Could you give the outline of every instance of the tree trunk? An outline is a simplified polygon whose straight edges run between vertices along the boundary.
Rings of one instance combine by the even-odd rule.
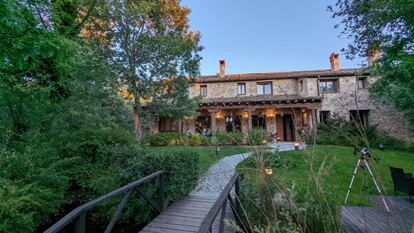
[[[135,138],[137,142],[140,142],[142,135],[140,123],[139,112],[139,108],[138,104],[135,104],[133,108],[134,118],[135,134]]]

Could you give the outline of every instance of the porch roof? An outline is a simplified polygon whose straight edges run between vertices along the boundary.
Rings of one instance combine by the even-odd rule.
[[[254,96],[223,97],[211,98],[203,98],[201,102],[201,107],[218,106],[248,106],[279,105],[279,106],[283,105],[302,104],[300,105],[307,104],[319,104],[322,98],[318,96],[309,97],[305,97],[297,95],[258,95]]]

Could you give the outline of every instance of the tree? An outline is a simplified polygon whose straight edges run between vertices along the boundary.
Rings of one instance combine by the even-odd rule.
[[[349,58],[353,58],[356,56],[364,56],[376,50],[383,52],[381,58],[375,66],[369,67],[372,73],[380,76],[379,81],[375,83],[371,89],[372,95],[379,99],[393,103],[396,107],[404,112],[408,121],[414,126],[414,2],[410,0],[337,0],[336,5],[327,8],[333,13],[333,18],[340,18],[343,28],[342,35],[346,36],[352,40],[347,49],[344,50]]]
[[[129,90],[133,94],[135,127],[135,134],[138,141],[141,137],[141,130],[140,117],[143,112],[143,104],[150,110],[167,116],[182,117],[186,115],[194,115],[198,100],[189,98],[187,94],[189,82],[188,77],[199,75],[199,66],[201,46],[199,46],[199,34],[190,31],[188,21],[189,9],[181,6],[179,0],[149,0],[137,1],[112,0],[107,3],[112,6],[109,11],[110,18],[113,26],[112,62],[117,68],[117,73],[123,84],[127,85]]]

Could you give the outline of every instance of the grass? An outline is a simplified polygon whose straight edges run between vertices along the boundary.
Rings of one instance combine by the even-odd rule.
[[[314,148],[313,164],[309,162],[312,161],[313,147],[309,147],[306,151],[294,151],[280,152],[281,157],[294,163],[291,167],[285,168],[273,168],[273,173],[272,178],[281,182],[284,187],[290,188],[295,183],[296,197],[299,202],[305,200],[305,195],[308,189],[309,176],[313,176],[312,183],[318,177],[324,193],[329,201],[335,205],[343,205],[344,199],[356,164],[357,158],[353,153],[353,148],[349,147],[319,145]],[[410,152],[394,151],[385,151],[373,150],[372,153],[381,160],[377,163],[371,162],[372,170],[376,170],[381,182],[385,186],[385,195],[393,195],[393,186],[391,176],[389,170],[389,166],[399,167],[404,169],[405,171],[414,173],[414,153]],[[374,185],[370,177],[364,171],[360,171],[354,183],[348,202],[349,205],[371,205],[367,198],[369,195],[376,195],[377,193]],[[238,170],[246,175],[247,182],[254,182],[258,178],[258,174],[251,162],[246,161],[239,165]],[[312,164],[314,172],[309,172]],[[320,169],[322,165],[325,169]]]
[[[197,151],[200,155],[200,159],[199,161],[200,165],[199,174],[201,175],[205,173],[210,167],[220,159],[227,156],[237,154],[244,153],[249,151],[248,147],[244,146],[237,146],[228,145],[224,146],[220,146],[220,153],[217,157],[215,152],[216,148],[215,146],[206,146],[194,147],[176,146],[172,146],[170,147],[177,148],[186,148]],[[153,150],[163,150],[168,149],[168,145],[167,147],[149,147]]]

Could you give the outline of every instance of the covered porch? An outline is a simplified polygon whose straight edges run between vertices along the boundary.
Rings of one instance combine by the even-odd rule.
[[[206,131],[213,132],[221,131],[224,132],[247,132],[254,128],[261,128],[266,130],[269,134],[282,141],[294,141],[299,140],[299,132],[307,133],[317,127],[317,112],[320,106],[320,97],[314,97],[308,98],[297,96],[288,96],[257,96],[245,97],[204,99],[199,109],[200,115],[194,120],[194,132],[201,132]]]

